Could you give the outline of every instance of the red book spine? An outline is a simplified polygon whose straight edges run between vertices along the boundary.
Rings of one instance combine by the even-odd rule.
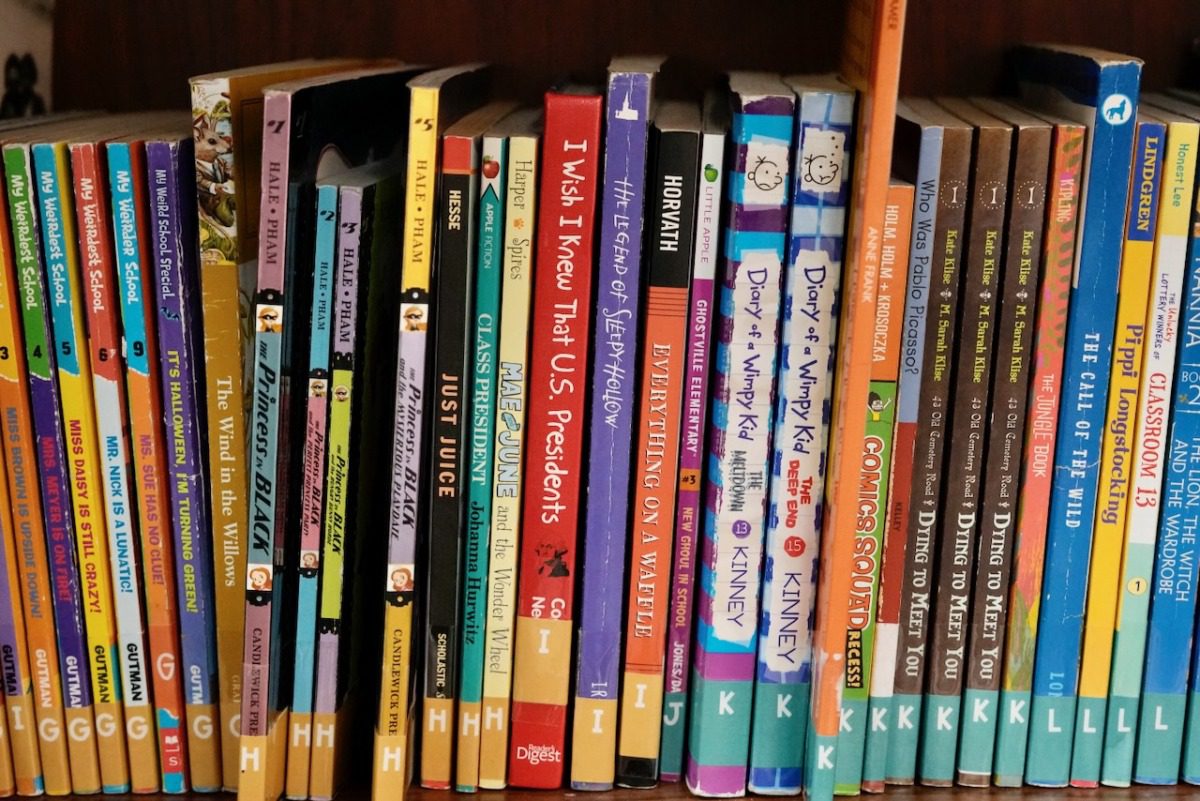
[[[512,786],[552,789],[562,785],[573,623],[576,535],[582,510],[582,469],[588,345],[591,311],[593,238],[596,215],[602,100],[600,95],[549,92],[546,96],[542,175],[531,336],[527,452],[515,646],[509,776]]]

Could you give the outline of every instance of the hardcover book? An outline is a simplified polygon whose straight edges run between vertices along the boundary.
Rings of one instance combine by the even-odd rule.
[[[709,374],[712,334],[715,322],[714,291],[717,264],[720,253],[721,204],[723,195],[725,145],[729,124],[729,112],[720,93],[710,92],[705,100],[702,134],[692,269],[683,419],[680,440],[678,494],[676,501],[674,552],[671,583],[666,675],[659,772],[661,781],[680,781],[682,777],[690,679],[693,612],[703,510],[702,486],[708,414]]]
[[[755,793],[794,794],[801,792],[811,678],[811,627],[823,506],[830,400],[832,394],[837,315],[853,142],[854,91],[828,76],[797,76],[785,80],[797,95],[795,128],[796,150],[791,175],[791,201],[786,272],[784,276],[774,438],[752,730],[748,789]]]
[[[760,570],[766,525],[780,297],[786,239],[789,186],[787,182],[795,119],[795,93],[776,76],[762,73],[730,73],[729,80],[732,151],[725,217],[726,235],[719,304],[720,316],[711,390],[712,420],[709,434],[705,525],[688,741],[687,784],[691,792],[704,796],[744,795],[747,779],[757,642]]]
[[[401,318],[398,324],[395,396],[386,570],[381,583],[386,600],[384,608],[382,683],[400,699],[380,703],[374,743],[373,794],[377,799],[402,797],[412,759],[409,751],[415,684],[410,677],[413,652],[419,649],[414,620],[416,544],[428,514],[420,488],[424,482],[425,410],[428,401],[427,370],[430,289],[435,239],[434,216],[436,204],[440,138],[446,127],[476,103],[485,74],[481,64],[442,69],[413,77],[400,93],[409,98],[409,106],[400,110],[408,119],[393,122],[393,131],[407,131],[406,192],[401,284]],[[449,765],[444,765],[438,774],[449,775]]]
[[[440,208],[438,253],[434,279],[437,289],[433,319],[433,392],[430,440],[434,481],[429,482],[426,597],[424,635],[425,654],[421,786],[449,790],[453,777],[453,752],[459,640],[460,553],[467,517],[465,473],[469,411],[464,386],[470,363],[473,327],[473,267],[475,252],[474,210],[477,200],[480,136],[513,109],[513,103],[497,101],[467,115],[446,130],[443,140],[439,198]]]
[[[645,181],[649,125],[654,113],[654,83],[662,58],[615,58],[609,65],[605,105],[605,134],[597,276],[594,318],[607,321],[594,332],[586,480],[587,506],[583,527],[584,549],[572,733],[571,788],[578,790],[607,790],[614,786],[620,670],[623,583],[611,568],[625,563],[636,381],[635,350],[639,327]]]
[[[642,342],[640,404],[633,489],[629,582],[616,783],[628,787],[650,787],[657,784],[663,698],[668,596],[677,471],[687,333],[688,291],[697,197],[696,168],[700,156],[701,116],[698,104],[665,101],[657,110],[651,135],[652,160],[647,193],[647,265],[644,333]]]
[[[995,101],[975,99],[971,102],[1013,127],[1008,216],[998,314],[993,320],[996,336],[984,473],[978,523],[980,528],[968,642],[957,771],[959,785],[988,787],[990,782],[1011,569],[1022,452],[1028,412],[1029,380],[1037,300],[1043,261],[1042,244],[1052,128],[1047,122],[1012,106]]]
[[[159,742],[159,765],[164,793],[182,793],[188,789],[189,778],[183,689],[178,665],[183,664],[180,646],[174,551],[166,459],[167,447],[163,422],[154,294],[157,278],[151,253],[152,232],[149,216],[149,191],[142,134],[109,142],[107,148],[113,227],[123,291],[119,292],[121,320],[125,350],[125,374],[137,504],[139,542],[141,546],[148,646],[152,663],[151,684]]]
[[[1022,476],[1017,505],[1017,522],[1011,585],[1008,597],[1007,627],[991,780],[998,786],[1021,786],[1024,772],[1030,697],[1048,514],[1047,502],[1053,477],[1052,458],[1056,443],[1068,310],[1075,259],[1078,207],[1085,150],[1086,129],[1083,125],[1055,118],[1044,239],[1044,268],[1038,308],[1029,401],[1029,418],[1024,442]]]
[[[1063,690],[1076,684],[1086,587],[1096,509],[1103,415],[1108,399],[1107,377],[1112,365],[1117,300],[1112,288],[1120,272],[1121,224],[1130,183],[1130,170],[1107,166],[1132,163],[1136,110],[1141,64],[1137,59],[1088,49],[1052,46],[1025,46],[1018,51],[1015,60],[1022,96],[1034,105],[1088,125],[1090,133],[1074,282],[1068,325],[1062,395],[1069,400],[1060,411],[1051,495],[1033,691],[1037,712],[1031,711],[1028,722],[1032,733],[1065,734],[1074,721],[1074,701]],[[1029,748],[1025,779],[1039,780],[1039,761],[1067,750],[1066,743],[1047,754]]]
[[[879,266],[879,238],[883,228],[890,175],[899,72],[906,9],[904,1],[855,0],[848,6],[840,77],[859,93],[857,141],[864,144],[854,163],[852,212],[843,281],[843,296],[849,300],[840,309],[841,336],[834,374],[840,377],[835,388],[829,450],[832,455],[827,476],[827,512],[824,516],[817,596],[825,599],[818,609],[814,636],[813,675],[810,736],[806,754],[806,790],[816,801],[824,801],[832,796],[845,672],[845,652],[851,593],[852,537],[834,537],[834,532],[852,532],[857,515],[855,502],[870,394],[869,378]]]
[[[592,271],[601,142],[602,96],[586,88],[569,87],[545,94],[537,260],[543,266],[534,276],[527,426],[528,436],[513,675],[509,778],[512,786],[557,789],[563,783],[574,617],[573,608],[576,567],[577,528],[582,516],[582,469],[588,347],[592,307]]]

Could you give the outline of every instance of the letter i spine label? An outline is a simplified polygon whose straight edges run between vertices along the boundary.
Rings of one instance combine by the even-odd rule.
[[[478,244],[475,281],[474,354],[471,394],[471,440],[467,494],[469,511],[465,539],[461,669],[458,732],[455,780],[458,791],[472,792],[478,784],[482,686],[485,656],[485,629],[494,457],[498,328],[502,267],[505,183],[507,179],[506,138],[498,136],[484,136],[482,140]]]
[[[1037,296],[1043,256],[1042,233],[1045,222],[1046,177],[1049,166],[1051,129],[1048,124],[1022,118],[1016,121],[1007,238],[997,334],[987,455],[979,523],[978,567],[975,573],[957,776],[960,783],[984,787],[990,783],[1001,672],[1020,473],[1026,421]],[[987,105],[987,109],[1003,116],[1005,107]]]
[[[167,233],[154,237],[158,284],[157,300],[160,368],[169,447],[167,464],[174,526],[182,657],[187,673],[185,695],[192,787],[200,791],[222,787],[220,734],[213,724],[219,718],[216,708],[216,655],[214,621],[209,592],[212,564],[208,536],[208,505],[204,475],[200,373],[202,356],[198,317],[198,274],[192,242],[196,234],[195,199],[191,188],[192,144],[189,140],[150,141],[146,145],[150,211],[154,230]]]
[[[169,496],[165,484],[167,476],[159,370],[154,318],[154,272],[150,250],[151,236],[148,217],[145,153],[141,142],[108,144],[108,164],[119,278],[121,314],[125,348],[125,376],[129,409],[129,428],[138,506],[138,532],[140,537],[147,631],[156,722],[159,735],[159,764],[164,792],[184,792],[187,788],[186,730],[183,725],[184,703],[180,671],[162,668],[181,665]]]
[[[154,719],[151,705],[146,644],[133,513],[129,451],[126,436],[127,408],[123,378],[120,333],[115,295],[116,274],[107,195],[104,189],[103,147],[89,143],[70,146],[84,296],[90,300],[85,305],[99,445],[114,594],[119,669],[128,737],[131,788],[136,792],[154,792],[160,789]]]
[[[75,549],[76,545],[66,472],[66,455],[59,398],[59,387],[51,347],[45,278],[42,268],[36,194],[29,145],[9,145],[4,148],[5,169],[28,374],[33,433],[36,439],[37,471],[41,493],[46,546],[61,550],[62,556],[49,562],[57,646],[66,724],[61,739],[66,742],[70,757],[70,789],[77,793],[99,793],[101,784],[93,727],[92,686],[86,675],[88,659],[79,589],[80,585]],[[80,737],[66,737],[66,728],[71,727]]]
[[[529,362],[529,326],[533,278],[538,136],[523,132],[510,136],[503,266],[504,271],[497,370],[497,410],[494,467],[483,702],[484,725],[481,732],[479,785],[489,789],[503,788],[507,784],[509,710],[512,687],[513,631],[517,598],[516,577],[521,530],[521,499],[523,458],[526,446],[526,410]]]
[[[699,794],[733,795],[745,792],[758,621],[758,585],[765,532],[779,303],[778,294],[786,245],[788,190],[785,165],[789,164],[795,109],[795,95],[782,92],[752,101],[735,94],[732,132],[735,170],[729,175],[727,234],[720,300],[721,321],[714,365],[706,499],[705,537],[695,660],[695,684],[691,703],[687,771],[688,787]]]
[[[917,398],[915,444],[906,525],[906,548],[899,604],[893,688],[891,732],[887,742],[885,778],[888,784],[910,785],[915,782],[921,725],[921,703],[925,685],[929,631],[931,626],[942,486],[949,433],[953,364],[957,338],[956,317],[961,293],[967,199],[965,192],[970,178],[973,132],[968,125],[938,116],[936,122],[922,123],[921,118],[939,113],[930,101],[913,101],[914,121],[905,120],[903,106],[900,130],[920,124],[924,137],[939,129],[942,137],[931,257],[930,298],[925,317],[922,375]],[[910,402],[901,395],[901,415]]]
[[[25,795],[51,791],[61,794],[71,792],[64,739],[61,686],[50,597],[49,574],[37,481],[24,355],[20,335],[19,305],[16,297],[15,255],[10,235],[7,191],[0,185],[0,352],[9,356],[0,360],[0,423],[3,427],[6,471],[0,497],[0,507],[11,510],[10,527],[4,546],[7,550],[7,571],[13,623],[13,647],[20,673],[18,696],[8,696],[8,706],[20,705],[9,713],[17,791]],[[28,746],[22,746],[12,718],[15,713],[24,715],[24,725],[34,739]],[[24,761],[19,752],[23,747],[30,758]],[[28,696],[23,706],[19,696]]]
[[[529,385],[528,442],[525,482],[509,760],[509,781],[512,786],[555,789],[562,785],[569,695],[574,589],[577,566],[577,526],[581,516],[584,415],[586,410],[588,337],[592,312],[592,258],[597,199],[602,101],[601,96],[551,93],[545,99],[546,117],[538,230],[538,265],[535,281]]]
[[[654,72],[609,71],[605,105],[606,120],[594,330],[587,471],[588,498],[584,528],[583,578],[581,586],[570,780],[574,789],[611,790],[615,776],[618,696],[623,615],[623,580],[604,565],[625,564],[626,531],[611,521],[628,519],[636,377],[636,345],[639,326],[643,223],[649,118],[653,105]]]
[[[61,398],[77,549],[82,582],[83,611],[96,718],[96,742],[100,759],[102,786],[120,793],[128,789],[129,779],[122,706],[104,510],[96,501],[102,492],[99,477],[97,431],[92,396],[90,364],[83,335],[84,325],[67,150],[64,144],[38,143],[32,147],[43,226],[43,240],[49,304]]]
[[[930,671],[922,723],[923,746],[920,773],[922,784],[934,786],[951,785],[955,777],[961,691],[966,677],[970,603],[985,457],[993,348],[999,313],[999,295],[1012,134],[1011,126],[971,107],[963,101],[948,109],[975,124],[974,162],[970,198],[970,230],[965,255],[958,351],[956,360],[953,418],[946,469],[947,482],[938,551],[940,560],[934,623],[930,636]]]

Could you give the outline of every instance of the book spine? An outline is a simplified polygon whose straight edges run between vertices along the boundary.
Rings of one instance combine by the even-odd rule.
[[[607,790],[613,787],[615,773],[623,582],[605,566],[624,565],[631,473],[631,450],[636,381],[635,346],[639,330],[642,234],[649,116],[652,103],[652,76],[645,73],[619,72],[610,73],[605,104],[606,124],[595,316],[597,323],[593,346],[587,472],[588,499],[584,528],[584,572],[581,587],[575,702],[572,724],[571,787],[576,790]]]
[[[883,551],[881,555],[879,598],[875,627],[875,651],[870,679],[867,731],[863,757],[861,789],[866,792],[883,792],[887,771],[887,759],[896,668],[897,641],[900,629],[900,601],[904,582],[911,494],[913,487],[916,433],[923,376],[934,374],[932,366],[927,375],[924,355],[935,324],[926,326],[938,307],[930,288],[935,277],[934,246],[943,137],[942,127],[923,128],[914,155],[916,168],[908,173],[914,181],[914,204],[900,356],[900,372],[897,385],[895,430],[893,435],[892,464]]]
[[[675,535],[668,634],[666,680],[660,754],[660,780],[676,783],[682,779],[691,660],[697,550],[703,512],[703,478],[705,435],[707,430],[711,342],[714,323],[714,288],[717,262],[720,256],[720,216],[724,174],[725,133],[705,133],[702,137],[691,282],[688,344],[675,523]]]
[[[191,82],[193,120],[202,119],[228,150],[196,161],[202,321],[203,325],[209,464],[221,466],[211,471],[211,518],[213,522],[214,604],[216,617],[224,790],[235,791],[237,787],[244,631],[248,508],[247,419],[249,415],[252,359],[246,351],[252,338],[252,304],[256,283],[255,253],[246,259],[247,229],[253,237],[258,209],[242,208],[258,200],[249,196],[257,187],[236,178],[250,172],[234,162],[236,139],[243,143],[236,150],[246,162],[257,162],[262,144],[254,141],[251,108],[261,114],[261,95],[240,107],[240,116],[231,108],[232,82],[225,77]]]
[[[569,693],[578,523],[582,515],[582,471],[588,344],[592,307],[592,261],[600,149],[601,97],[550,93],[546,96],[538,254],[540,268],[535,277],[529,384],[528,422],[530,454],[527,458],[515,641],[509,779],[513,786],[552,789],[562,786]]]
[[[929,638],[930,674],[923,705],[923,741],[920,775],[923,785],[949,786],[954,779],[962,691],[966,669],[971,581],[980,529],[979,520],[991,380],[992,354],[996,331],[1012,132],[1009,127],[977,127],[969,224],[955,372],[954,403],[946,468],[947,479],[939,540],[939,571],[933,625]]]
[[[200,398],[203,376],[199,322],[198,271],[192,242],[194,235],[194,189],[190,179],[191,141],[181,143],[151,142],[146,145],[147,182],[157,280],[157,327],[166,438],[171,444],[166,465],[173,519],[175,568],[180,579],[177,587],[183,664],[188,676],[185,692],[185,713],[189,732],[188,745],[193,791],[210,792],[222,788],[219,716],[216,706],[217,672],[208,515],[207,488],[202,439],[205,422]]]
[[[483,677],[486,647],[484,635],[487,607],[497,390],[496,352],[498,345],[503,245],[505,185],[507,178],[507,140],[502,137],[483,137],[478,219],[478,248],[476,257],[473,366],[471,392],[471,430],[467,495],[468,510],[464,552],[464,580],[458,730],[455,785],[458,792],[475,792],[478,782]]]
[[[686,776],[689,789],[700,795],[741,795],[746,789],[757,634],[760,568],[765,530],[779,311],[779,290],[784,257],[789,188],[786,182],[795,112],[793,96],[774,95],[735,102],[732,130],[734,150],[729,186],[725,254],[720,301],[720,334],[715,354],[706,497],[705,535]]]
[[[110,218],[104,183],[103,147],[88,143],[70,147],[81,272],[86,314],[88,355],[92,365],[92,379],[113,584],[120,679],[123,691],[131,786],[134,793],[155,792],[159,790],[158,753],[150,695],[144,616],[141,599],[139,556],[135,543],[126,405],[121,339],[115,293],[116,272],[111,234],[107,224]]]
[[[43,227],[42,242],[50,311],[69,468],[71,495],[83,601],[83,613],[95,712],[95,732],[103,791],[118,794],[129,790],[129,776],[117,648],[104,507],[95,502],[101,496],[98,439],[89,360],[87,356],[80,279],[70,188],[68,155],[65,145],[37,144],[31,148]]]
[[[837,309],[853,131],[854,93],[806,92],[799,96],[796,123],[797,154],[793,167],[787,267],[784,277],[780,351],[762,605],[752,726],[748,787],[753,793],[794,794],[801,791],[811,675],[811,622],[822,511]]]
[[[337,763],[343,732],[339,730],[340,651],[343,646],[342,623],[344,604],[346,554],[349,548],[351,472],[355,449],[352,444],[353,414],[356,405],[355,360],[360,314],[361,255],[363,192],[358,187],[331,188],[336,196],[332,208],[336,230],[329,235],[335,237],[331,343],[327,447],[323,499],[324,511],[320,558],[318,614],[309,797],[325,801],[336,794]],[[328,216],[329,207],[324,186],[318,199],[319,214]]]
[[[22,795],[36,795],[51,789],[62,795],[71,792],[63,737],[63,713],[48,582],[49,575],[36,481],[28,474],[33,445],[23,348],[19,332],[19,309],[15,291],[15,255],[9,229],[7,195],[0,186],[0,354],[9,356],[0,360],[0,418],[3,428],[5,476],[0,482],[0,508],[11,510],[4,544],[13,633],[8,643],[15,669],[7,673],[5,687],[9,726],[12,733],[16,791]]]
[[[1141,705],[1138,719],[1133,781],[1143,784],[1177,784],[1182,766],[1192,644],[1196,604],[1191,568],[1197,558],[1196,527],[1200,525],[1200,503],[1196,483],[1200,476],[1200,375],[1197,370],[1197,355],[1190,336],[1186,336],[1175,369],[1175,390],[1170,412],[1170,429],[1153,575],[1149,576],[1150,614],[1146,640]],[[1182,250],[1182,236],[1164,234],[1168,204],[1190,196],[1195,174],[1195,126],[1191,126],[1190,141],[1181,147],[1192,156],[1186,170],[1178,166],[1179,153],[1168,145],[1170,176],[1181,170],[1188,195],[1179,186],[1172,187],[1173,177],[1164,178],[1164,196],[1155,256],[1177,260]],[[1161,372],[1145,376],[1151,392],[1170,398],[1171,387],[1154,386],[1165,381]],[[1150,348],[1157,345],[1161,329],[1147,329]],[[1159,304],[1155,303],[1151,322],[1158,322]],[[1153,284],[1155,299],[1161,303],[1161,291]],[[1143,501],[1140,493],[1135,500],[1135,507]],[[1143,447],[1154,435],[1139,441]]]
[[[87,674],[88,666],[76,548],[66,472],[66,456],[59,399],[59,391],[50,332],[45,278],[42,268],[37,200],[30,155],[27,146],[11,146],[4,148],[4,158],[25,351],[28,368],[29,394],[46,544],[54,611],[65,725],[58,735],[68,746],[71,791],[84,794],[101,791],[100,771],[93,730],[94,720],[91,683]]]
[[[1129,232],[1146,230],[1139,237],[1153,253],[1153,270],[1128,252],[1138,241],[1128,243],[1121,276],[1122,295],[1118,315],[1117,367],[1112,376],[1105,446],[1106,458],[1112,441],[1113,458],[1101,464],[1106,481],[1101,484],[1088,602],[1070,780],[1073,786],[1096,787],[1100,778],[1112,670],[1129,670],[1141,678],[1141,665],[1117,664],[1114,644],[1120,606],[1125,601],[1126,585],[1122,580],[1122,567],[1149,537],[1152,549],[1154,522],[1144,532],[1134,528],[1137,506],[1158,510],[1166,442],[1162,435],[1170,396],[1169,381],[1173,360],[1195,173],[1196,125],[1171,124],[1160,150],[1161,188],[1155,201],[1153,174],[1143,174],[1131,189],[1137,196],[1136,220],[1129,220]],[[1165,347],[1171,352],[1165,367],[1160,354]],[[1153,414],[1149,430],[1144,425],[1148,412]]]
[[[658,781],[668,610],[669,574],[674,516],[687,335],[688,289],[697,194],[698,132],[655,130],[655,160],[648,202],[647,293],[641,361],[641,386],[629,563],[630,567],[616,782],[625,787],[653,787]]]
[[[485,634],[487,660],[482,693],[483,723],[480,746],[479,786],[486,789],[502,789],[506,783],[509,708],[512,685],[513,630],[516,604],[516,577],[521,528],[522,469],[526,447],[526,410],[529,369],[529,330],[533,265],[538,142],[535,136],[510,137],[500,329],[497,357],[497,412],[489,569],[487,622]]]
[[[412,705],[415,697],[410,671],[417,640],[414,628],[415,570],[417,537],[426,511],[420,497],[425,446],[425,409],[428,401],[427,368],[433,211],[438,163],[438,89],[412,88],[411,94],[403,253],[401,309],[397,353],[392,473],[386,574],[384,578],[385,606],[382,687],[389,688],[390,700],[380,705],[375,736],[372,789],[376,801],[402,797],[413,761],[409,752]]]
[[[1116,329],[1105,341],[1110,360],[1117,359],[1108,386],[1104,434],[1097,474],[1089,484],[1097,499],[1086,526],[1103,551],[1090,560],[1090,553],[1077,553],[1079,533],[1072,518],[1055,519],[1056,506],[1052,503],[1040,621],[1030,711],[1030,730],[1025,782],[1040,786],[1065,787],[1069,781],[1070,763],[1039,750],[1049,748],[1069,752],[1074,734],[1087,583],[1099,584],[1104,594],[1113,594],[1121,548],[1131,455],[1130,424],[1136,420],[1141,351],[1145,336],[1146,290],[1150,283],[1154,243],[1154,224],[1139,220],[1135,206],[1130,206],[1121,265],[1121,304],[1115,315]],[[1147,209],[1156,214],[1165,131],[1163,124],[1142,121],[1137,124],[1134,174],[1145,177]],[[1064,459],[1061,440],[1056,465]],[[1111,659],[1111,646],[1103,650],[1105,659]],[[1074,570],[1084,570],[1084,577],[1076,579]],[[1100,572],[1088,578],[1089,567]]]
[[[998,786],[1017,787],[1022,785],[1028,732],[1028,716],[1048,516],[1047,499],[1053,482],[1052,460],[1058,431],[1057,423],[1062,386],[1066,328],[1075,256],[1079,199],[1081,194],[1086,131],[1082,126],[1060,124],[1055,127],[1045,230],[1044,267],[1038,307],[1029,402],[1029,419],[1024,443],[1022,477],[1017,504],[1017,525],[1008,604],[1007,627],[991,780]]]
[[[842,704],[844,725],[838,737],[834,792],[840,795],[856,795],[860,793],[870,676],[872,672],[880,556],[883,549],[892,457],[900,347],[904,318],[902,314],[910,246],[915,189],[911,184],[893,183],[889,191],[882,234],[870,391],[858,493],[859,513],[854,531],[855,549],[846,648],[846,666]]]
[[[327,435],[329,422],[330,337],[334,296],[334,264],[336,253],[338,187],[326,185],[318,188],[315,221],[315,238],[305,428],[306,437],[303,448],[303,482],[301,488],[300,542],[296,605],[296,634],[285,787],[287,798],[306,799],[309,795],[309,772],[315,732],[313,728],[313,701],[316,664],[317,610],[322,548],[323,515],[325,504]]]
[[[925,313],[924,347],[911,482],[907,511],[906,547],[896,643],[892,704],[891,731],[887,744],[886,783],[910,786],[915,782],[927,661],[927,648],[933,613],[932,602],[936,585],[935,564],[942,507],[941,499],[952,405],[952,371],[957,338],[957,311],[961,292],[968,182],[970,177],[972,134],[968,128],[942,128],[936,218],[931,253],[932,275],[928,288],[932,301]]]
[[[238,793],[240,801],[274,801],[274,781],[282,755],[274,753],[272,734],[277,718],[274,701],[279,691],[272,681],[278,668],[271,663],[279,612],[275,607],[282,599],[283,573],[275,580],[275,542],[284,512],[279,482],[280,430],[286,417],[282,413],[282,354],[285,319],[284,253],[287,239],[286,180],[292,122],[290,94],[267,93],[264,102],[259,254],[255,312],[252,420],[250,440],[249,525],[245,579],[243,669]]]
[[[844,680],[846,634],[851,590],[852,538],[832,535],[853,530],[857,514],[853,496],[858,483],[869,392],[869,366],[879,265],[878,250],[890,173],[905,6],[903,1],[882,3],[871,0],[856,0],[847,8],[846,46],[841,73],[861,94],[856,140],[865,144],[855,162],[852,217],[842,295],[849,300],[841,308],[841,332],[831,424],[830,460],[818,577],[818,596],[824,599],[818,607],[814,638],[814,668],[809,743],[806,749],[806,791],[819,801],[832,798],[841,708],[840,695]]]
[[[13,524],[9,511],[12,507],[7,484],[0,480],[0,523],[3,527],[0,543],[0,649],[4,654],[3,688],[5,701],[5,725],[0,728],[0,746],[7,752],[0,756],[0,789],[8,794],[41,795],[44,790],[37,735],[33,721],[33,693],[21,606]]]
[[[439,199],[440,203],[436,308],[434,313],[433,408],[430,436],[434,474],[429,486],[429,512],[427,543],[427,578],[424,633],[425,657],[422,740],[420,777],[423,788],[450,789],[453,779],[454,720],[459,643],[458,624],[460,585],[460,554],[466,519],[465,485],[467,434],[464,382],[471,356],[472,293],[474,234],[470,213],[477,189],[479,156],[475,137],[447,137],[443,139]]]
[[[1083,668],[1080,684],[1080,710],[1072,768],[1072,782],[1094,787],[1100,777],[1107,783],[1128,786],[1132,775],[1134,738],[1133,729],[1142,688],[1147,619],[1152,596],[1148,591],[1154,566],[1154,550],[1159,523],[1168,441],[1165,435],[1170,412],[1181,301],[1190,229],[1194,213],[1189,207],[1195,180],[1197,125],[1172,122],[1169,127],[1155,243],[1154,268],[1141,369],[1141,379],[1129,493],[1130,501],[1125,520],[1125,542],[1118,591],[1111,613],[1116,630],[1108,632],[1111,661]],[[1092,738],[1092,726],[1104,733]],[[1084,718],[1084,710],[1092,711],[1088,719]]]
[[[1042,262],[1042,247],[1051,131],[1048,126],[1016,128],[1010,184],[1010,204],[996,349],[980,523],[978,562],[974,583],[957,773],[958,784],[985,787],[990,783],[1007,608],[1006,604],[1011,572],[1016,505],[1028,409],[1030,362],[1034,332],[1033,326]]]
[[[125,349],[125,377],[128,393],[130,440],[132,444],[146,614],[155,720],[159,736],[159,765],[164,793],[183,793],[188,789],[187,734],[183,725],[185,706],[178,666],[181,660],[176,600],[176,587],[167,477],[160,382],[153,305],[155,277],[150,252],[150,233],[144,148],[126,143],[108,145],[109,182],[118,267],[122,326]]]

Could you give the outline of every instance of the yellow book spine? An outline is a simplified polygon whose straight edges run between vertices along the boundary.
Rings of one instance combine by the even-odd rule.
[[[24,622],[21,613],[21,602],[12,523],[8,510],[12,508],[7,483],[0,479],[0,524],[3,528],[4,569],[7,593],[5,616],[11,624],[12,652],[5,657],[4,685],[8,743],[0,748],[0,754],[7,754],[11,750],[10,784],[0,774],[0,793],[3,787],[12,786],[19,795],[38,795],[44,791],[44,786],[34,712],[33,686],[30,677]]]
[[[98,464],[99,458],[91,369],[86,350],[78,258],[74,245],[76,238],[66,146],[60,142],[50,151],[35,145],[35,165],[45,229],[50,303],[54,331],[76,541],[95,716],[95,731],[102,785],[107,792],[127,792],[130,780],[117,660],[114,611],[104,510]]]
[[[1141,368],[1154,257],[1154,220],[1151,213],[1156,205],[1163,153],[1170,151],[1158,143],[1160,158],[1155,162],[1154,175],[1148,179],[1138,176],[1131,183],[1128,217],[1119,284],[1119,302],[1101,460],[1096,519],[1088,588],[1087,610],[1080,674],[1079,696],[1100,698],[1107,695],[1118,592],[1117,587],[1124,541],[1128,491],[1136,446],[1134,435],[1138,411]],[[1191,209],[1184,209],[1185,218]]]
[[[402,801],[409,782],[408,765],[411,761],[407,746],[408,721],[412,710],[410,693],[413,632],[413,615],[412,602],[398,606],[389,603],[386,608],[384,628],[387,637],[384,641],[382,671],[383,676],[376,733],[374,743],[372,790],[372,801]]]
[[[508,181],[498,357],[498,389],[487,613],[485,636],[486,648],[480,740],[479,787],[499,790],[507,785],[508,729],[512,682],[513,636],[516,601],[516,578],[520,533],[522,469],[524,446],[530,316],[533,275],[532,246],[534,241],[538,140],[535,136],[512,136],[509,143]]]
[[[439,140],[438,109],[439,89],[432,87],[415,87],[410,90],[410,118],[405,205],[404,242],[401,284],[405,291],[413,289],[429,291],[432,259],[435,194]]]

